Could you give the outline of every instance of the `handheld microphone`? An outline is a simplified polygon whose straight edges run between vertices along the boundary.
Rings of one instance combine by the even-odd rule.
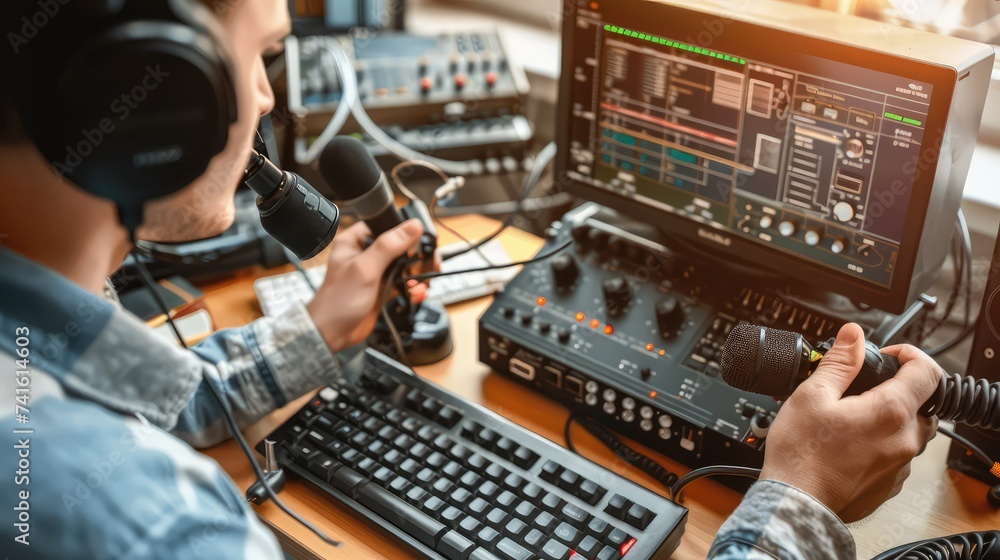
[[[397,226],[407,219],[420,219],[425,232],[420,241],[420,256],[422,260],[432,258],[437,246],[437,235],[428,208],[423,202],[415,200],[402,209],[397,209],[394,202],[394,195],[386,176],[362,142],[353,137],[337,136],[325,147],[319,159],[319,170],[329,190],[329,198],[340,201],[342,206],[351,210],[367,223],[375,237]]]
[[[259,195],[256,202],[264,229],[273,237],[302,260],[310,259],[318,254],[330,244],[336,234],[339,222],[339,209],[302,178],[292,173],[280,169],[258,152],[253,150],[244,183]]]
[[[736,326],[730,333],[720,358],[720,374],[724,381],[732,387],[754,393],[781,398],[788,396],[798,385],[816,371],[819,362],[832,347],[835,339],[831,339],[813,348],[801,334],[743,323]],[[942,369],[940,381],[934,393],[921,408],[920,414],[991,430],[1000,430],[1000,382],[990,383],[986,380],[945,373]],[[895,357],[881,353],[875,344],[866,340],[864,363],[855,380],[844,395],[857,395],[874,387],[895,375],[901,365]]]
[[[790,395],[795,387],[812,374],[827,351],[833,347],[833,338],[815,347],[809,344],[802,335],[797,333],[743,323],[737,325],[730,333],[722,353],[720,364],[720,374],[728,385],[750,392],[777,397]],[[856,395],[872,388],[895,375],[899,368],[899,361],[894,357],[881,353],[874,343],[866,341],[864,363],[857,377],[845,394]]]

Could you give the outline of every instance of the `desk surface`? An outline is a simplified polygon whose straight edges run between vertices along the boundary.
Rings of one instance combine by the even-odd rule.
[[[860,558],[869,558],[886,549],[915,540],[967,531],[992,529],[1000,526],[1000,514],[985,502],[986,484],[944,468],[949,440],[939,435],[913,464],[913,471],[901,494],[884,505],[876,514],[852,526]],[[455,349],[447,359],[435,365],[417,368],[419,374],[468,399],[482,405],[563,446],[562,429],[569,413],[564,407],[492,372],[477,360],[477,319],[491,301],[489,297],[449,306]],[[329,547],[270,503],[257,508],[258,514],[274,530],[285,549],[301,560],[316,558],[349,559],[414,558],[411,552],[305,483],[291,476],[282,496],[287,505],[333,537],[346,543],[341,549]],[[694,484],[685,491],[685,505],[690,511],[683,541],[673,557],[680,559],[705,558],[713,537],[727,516],[738,504],[742,495],[708,479]],[[277,270],[250,272],[224,282],[202,287],[218,328],[237,327],[261,316],[251,285],[257,276],[291,271],[291,266]],[[576,428],[572,433],[577,449],[587,458],[664,496],[666,491],[650,477],[619,460],[588,433]],[[205,450],[231,475],[239,488],[246,489],[253,481],[253,471],[233,441]],[[513,259],[529,258],[540,247],[541,239],[511,228],[499,238]],[[244,430],[252,446],[306,403],[305,396]],[[481,217],[457,217],[447,222],[469,238],[478,238],[492,231],[497,222]],[[689,469],[632,441],[632,445],[656,458],[673,473],[684,474]],[[443,243],[454,241],[444,236]]]

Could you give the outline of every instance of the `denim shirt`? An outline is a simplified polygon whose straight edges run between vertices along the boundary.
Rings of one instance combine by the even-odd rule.
[[[202,378],[207,372],[228,400],[242,427],[339,375],[339,366],[301,304],[280,317],[260,319],[242,328],[219,331],[188,351],[158,336],[138,318],[51,271],[9,250],[0,250],[0,555],[11,559],[154,558],[282,558],[275,536],[261,524],[239,490],[215,462],[192,448],[215,445],[229,437],[220,408]]]

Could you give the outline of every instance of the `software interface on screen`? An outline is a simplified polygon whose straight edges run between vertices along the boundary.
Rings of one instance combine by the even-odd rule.
[[[777,49],[769,61],[701,46],[666,32],[670,25],[621,26],[596,13],[577,15],[570,68],[572,72],[569,171],[574,179],[701,223],[697,235],[724,245],[732,233],[886,288],[892,280],[907,218],[933,92],[931,84],[854,65]]]

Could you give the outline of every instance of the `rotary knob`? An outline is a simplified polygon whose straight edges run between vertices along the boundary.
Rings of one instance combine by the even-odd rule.
[[[811,229],[806,231],[803,236],[804,240],[807,245],[814,246],[818,245],[822,238],[822,234],[817,230]]]
[[[761,229],[769,229],[773,224],[773,218],[769,215],[764,214],[759,221],[759,225]]]
[[[864,155],[864,146],[860,139],[854,138],[845,143],[845,153],[849,158],[858,159]]]
[[[603,286],[607,312],[611,315],[618,315],[624,312],[632,300],[633,294],[632,288],[624,277],[618,277],[604,281]]]
[[[843,239],[837,238],[831,242],[830,250],[835,254],[840,254],[847,248]]]
[[[779,223],[778,228],[779,233],[784,237],[790,237],[795,234],[796,230],[796,225],[793,221],[785,220]]]
[[[684,311],[677,299],[671,296],[668,296],[658,303],[655,308],[658,327],[663,338],[669,338],[673,336],[681,326],[685,318]]]
[[[853,219],[855,215],[854,207],[849,203],[845,201],[840,201],[834,206],[833,211],[835,218],[842,222],[847,222]]]
[[[564,291],[572,288],[579,277],[580,271],[575,259],[570,255],[566,254],[562,254],[557,256],[552,260],[551,265],[554,280],[557,290]]]

